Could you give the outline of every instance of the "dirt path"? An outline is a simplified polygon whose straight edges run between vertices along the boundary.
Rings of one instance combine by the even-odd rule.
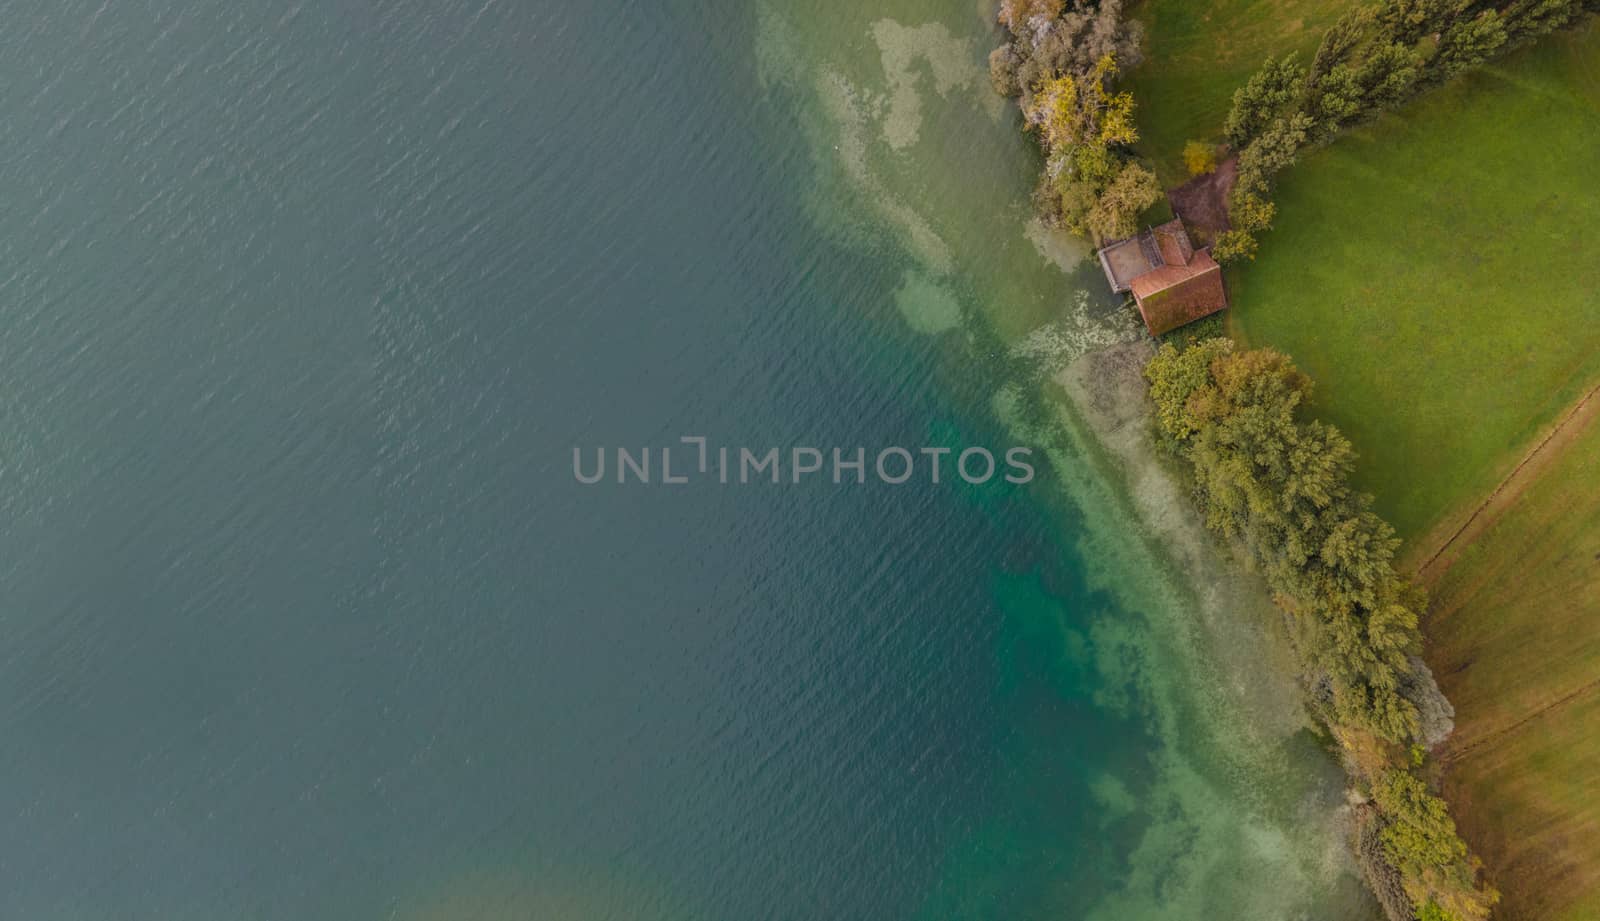
[[[1213,172],[1190,180],[1179,187],[1169,190],[1168,196],[1176,214],[1198,232],[1204,243],[1213,242],[1217,236],[1229,229],[1227,201],[1237,177],[1237,157],[1232,157],[1220,164]]]
[[[1569,444],[1600,418],[1600,384],[1587,392],[1525,456],[1463,523],[1442,539],[1417,568],[1417,574],[1423,584],[1431,586],[1449,568],[1462,550],[1497,521]]]

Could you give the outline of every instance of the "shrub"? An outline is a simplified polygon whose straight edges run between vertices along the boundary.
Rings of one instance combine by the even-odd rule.
[[[1192,140],[1187,142],[1183,150],[1183,156],[1187,172],[1191,176],[1200,176],[1214,171],[1217,163],[1214,145]]]
[[[1013,44],[1008,43],[997,47],[990,53],[988,61],[991,84],[998,94],[1008,97],[1017,96],[1021,91],[1018,72],[1023,60]]]
[[[1235,229],[1221,233],[1211,248],[1211,254],[1218,263],[1225,265],[1242,261],[1253,261],[1258,249],[1258,241],[1250,231]]]
[[[1262,199],[1247,191],[1236,188],[1229,201],[1229,218],[1235,229],[1248,233],[1252,233],[1270,228],[1276,213],[1276,207],[1274,203]]]

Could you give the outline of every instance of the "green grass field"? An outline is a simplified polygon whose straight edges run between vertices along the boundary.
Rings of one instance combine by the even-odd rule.
[[[1231,104],[1232,95],[1268,57],[1298,50],[1306,62],[1320,41],[1323,31],[1355,0],[1215,0],[1206,4],[1187,0],[1143,0],[1133,7],[1130,14],[1146,26],[1145,61],[1130,73],[1126,86],[1134,92],[1139,106],[1140,150],[1156,164],[1164,182],[1170,186],[1185,179],[1180,154],[1186,140],[1221,141],[1223,123]]]
[[[1446,788],[1467,838],[1485,859],[1506,899],[1497,917],[1580,921],[1600,916],[1600,756],[1600,487],[1600,422],[1591,421],[1584,433],[1565,448],[1509,506],[1507,511],[1464,550],[1434,587],[1436,602],[1427,628],[1433,644],[1428,657],[1457,710],[1458,728],[1446,748]]]
[[[1264,235],[1259,259],[1230,273],[1231,328],[1242,341],[1287,351],[1317,380],[1316,408],[1345,432],[1360,450],[1357,484],[1377,497],[1378,510],[1406,537],[1428,546],[1444,523],[1474,506],[1513,466],[1539,432],[1600,375],[1600,29],[1592,22],[1580,30],[1553,36],[1423,97],[1417,102],[1308,156],[1279,179],[1277,228]]]

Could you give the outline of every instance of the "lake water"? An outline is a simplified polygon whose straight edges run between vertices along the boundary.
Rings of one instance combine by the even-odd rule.
[[[1012,111],[986,87],[989,13],[977,0],[331,4],[0,2],[0,529],[0,917],[24,919],[339,919],[1351,919],[1372,917],[1338,842],[1339,775],[1284,699],[1260,704],[1283,718],[1270,729],[1229,702],[1257,685],[1219,664],[1192,612],[1205,593],[1167,565],[1049,376],[1084,351],[1139,335],[1073,245],[1029,226],[1026,198],[1037,164]],[[864,485],[578,484],[570,468],[573,446],[661,447],[691,434],[725,445],[1041,446],[1034,483]]]

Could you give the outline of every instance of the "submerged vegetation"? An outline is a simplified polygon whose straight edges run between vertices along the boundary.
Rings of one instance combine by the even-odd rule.
[[[1211,338],[1182,349],[1164,344],[1146,369],[1160,435],[1171,452],[1184,461],[1208,528],[1241,548],[1263,574],[1285,613],[1310,686],[1313,709],[1343,746],[1351,773],[1372,797],[1384,869],[1395,873],[1408,904],[1389,904],[1392,916],[1477,921],[1486,918],[1498,895],[1478,879],[1479,866],[1458,835],[1443,801],[1431,794],[1415,770],[1422,765],[1424,748],[1443,739],[1448,709],[1420,658],[1419,616],[1425,609],[1425,594],[1395,571],[1398,538],[1349,482],[1356,453],[1338,429],[1303,412],[1312,383],[1285,356],[1269,350],[1237,350],[1228,338]]]

